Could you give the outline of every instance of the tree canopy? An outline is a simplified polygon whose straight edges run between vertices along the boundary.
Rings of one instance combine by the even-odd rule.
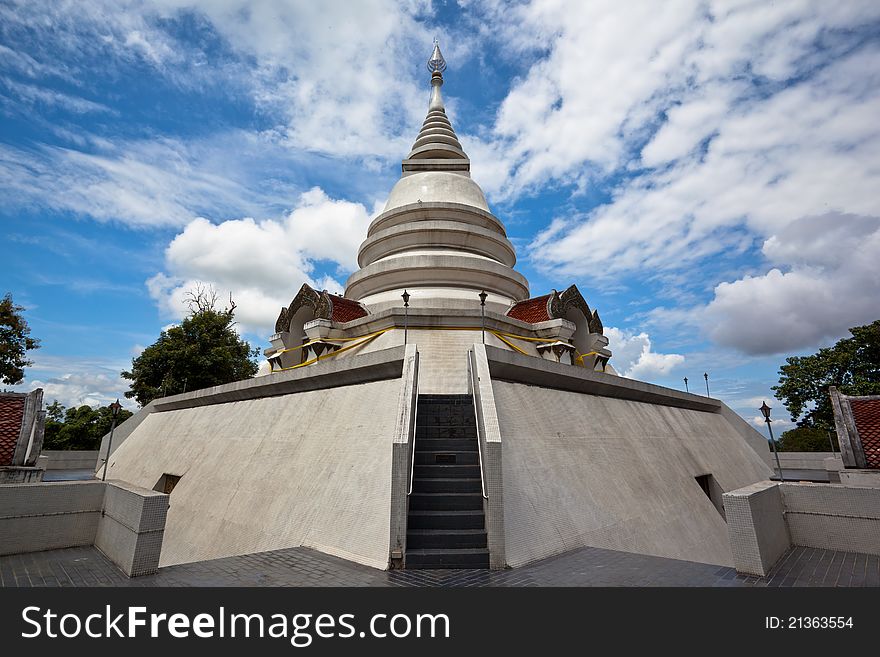
[[[829,430],[810,427],[797,427],[784,432],[777,442],[777,447],[780,452],[832,452],[832,442],[835,452],[839,450],[836,438],[836,434],[833,430]]]
[[[836,386],[845,395],[880,395],[880,319],[870,324],[850,329],[852,337],[841,339],[834,346],[820,349],[816,354],[798,357],[789,357],[779,371],[780,377],[778,385],[773,387],[777,399],[781,400],[798,426],[834,430],[834,419],[828,391],[828,386]]]
[[[161,332],[158,340],[133,359],[131,371],[122,372],[122,376],[132,381],[130,391],[125,393],[126,397],[133,398],[142,406],[159,397],[232,382],[253,377],[259,368],[256,359],[259,353],[237,334],[234,328],[234,302],[230,299],[230,306],[221,310],[216,309],[216,293],[212,290],[199,287],[189,293],[189,315],[178,325]]]
[[[11,294],[7,293],[0,301],[0,382],[12,385],[20,383],[24,377],[24,368],[33,364],[26,357],[27,351],[39,348],[39,340],[30,337],[30,328],[22,313],[24,308],[14,304]]]
[[[47,413],[43,449],[58,450],[98,450],[103,436],[109,432],[112,424],[112,410],[109,405],[94,409],[88,405],[66,408],[56,400],[46,408]],[[121,408],[117,415],[117,425],[132,416],[132,412]]]

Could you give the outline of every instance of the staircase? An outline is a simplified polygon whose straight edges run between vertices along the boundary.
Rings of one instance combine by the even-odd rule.
[[[489,564],[483,502],[474,406],[471,395],[419,395],[415,441],[415,461],[412,492],[409,498],[405,568],[414,569],[465,568],[488,568]]]

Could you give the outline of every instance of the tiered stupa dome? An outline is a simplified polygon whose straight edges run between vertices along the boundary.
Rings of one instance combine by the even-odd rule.
[[[432,88],[427,116],[407,158],[403,160],[401,178],[392,189],[383,212],[372,222],[358,255],[360,269],[348,278],[345,295],[376,311],[400,305],[401,292],[408,290],[418,304],[441,308],[473,307],[475,295],[484,290],[489,294],[487,305],[503,313],[513,302],[529,298],[528,280],[513,269],[516,259],[514,248],[508,239],[502,222],[491,213],[482,190],[470,177],[470,163],[446,114],[441,89],[446,63],[436,43],[429,64]]]

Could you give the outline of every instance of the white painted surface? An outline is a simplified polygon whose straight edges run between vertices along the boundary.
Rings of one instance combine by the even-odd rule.
[[[182,476],[171,494],[160,566],[303,545],[375,567],[385,568],[388,560],[392,453],[400,379],[384,381],[149,414],[112,456],[108,476],[152,489],[164,472]]]
[[[494,380],[493,385],[502,438],[505,545],[508,565],[517,566],[585,545],[730,566],[732,559],[725,522],[693,477],[711,473],[723,490],[730,491],[768,478],[770,472],[761,459],[721,414],[536,387]]]

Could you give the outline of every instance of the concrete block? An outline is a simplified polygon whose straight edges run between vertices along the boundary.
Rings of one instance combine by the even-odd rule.
[[[777,484],[768,481],[758,483],[727,493],[723,496],[731,548],[735,567],[738,572],[761,576],[766,575],[791,546],[791,540],[783,512],[783,500]]]
[[[107,482],[103,510],[96,532],[94,545],[130,577],[153,573],[158,569],[168,503],[168,495],[130,485],[123,482]]]
[[[840,483],[845,486],[852,487],[880,488],[880,471],[876,470],[846,469],[839,469]]]
[[[100,482],[60,482],[56,483],[36,483],[0,486],[0,554],[16,554],[93,544],[103,500],[104,485]]]

